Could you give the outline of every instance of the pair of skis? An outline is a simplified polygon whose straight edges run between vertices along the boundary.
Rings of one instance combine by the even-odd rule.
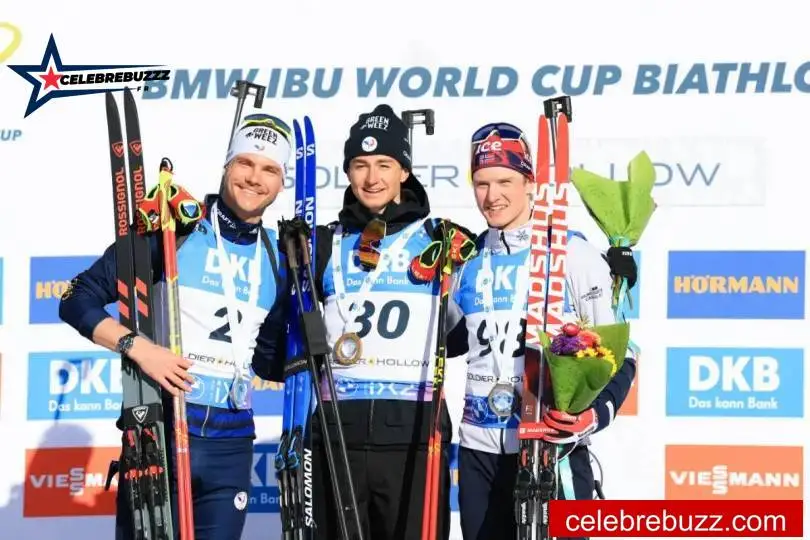
[[[536,193],[531,218],[532,223],[528,306],[525,339],[524,379],[520,412],[518,470],[515,487],[515,513],[519,540],[546,540],[550,538],[548,516],[549,501],[557,497],[557,484],[556,471],[559,446],[540,440],[545,427],[542,421],[543,412],[551,401],[548,370],[540,338],[540,331],[552,335],[559,332],[563,323],[566,287],[568,225],[567,220],[569,181],[569,124],[572,120],[570,96],[563,96],[544,101],[544,114],[539,117],[536,174]],[[552,153],[554,160],[554,178],[552,184],[551,171]]]
[[[313,467],[324,464],[313,464],[310,417],[314,411],[319,410],[324,449],[341,536],[346,540],[362,539],[363,535],[340,416],[326,333],[315,281],[316,215],[316,146],[313,126],[309,117],[304,117],[304,130],[296,119],[293,123],[296,153],[295,182],[295,218],[279,221],[279,240],[285,246],[289,275],[293,286],[291,292],[291,316],[288,323],[288,363],[285,369],[284,404],[281,434],[275,464],[280,493],[280,509],[284,540],[301,540],[315,537],[316,527],[313,506]],[[321,365],[332,397],[328,401],[321,398]],[[326,414],[333,416],[338,444],[333,445]],[[340,455],[337,462],[334,453],[335,445]]]
[[[144,222],[133,218],[146,193],[145,173],[137,108],[131,90],[124,88],[124,111],[126,127],[126,142],[123,137],[119,112],[113,93],[106,93],[106,106],[112,179],[119,320],[123,326],[147,339],[169,347],[173,353],[181,355],[176,251],[175,246],[175,221],[168,204],[168,190],[172,179],[170,162],[164,159],[161,165],[160,182],[161,213],[160,220],[163,249],[166,303],[154,299],[152,256]],[[117,471],[125,480],[135,540],[173,540],[173,522],[168,470],[167,441],[161,387],[144,373],[124,354],[122,358],[122,449],[121,462],[111,464],[111,475]],[[188,436],[184,393],[173,398],[175,459],[180,537],[184,540],[194,540]]]
[[[292,290],[290,312],[288,323],[287,358],[293,360],[287,365],[285,374],[282,431],[275,460],[276,473],[279,484],[281,524],[285,539],[300,539],[311,536],[314,527],[313,498],[313,455],[308,436],[310,432],[309,418],[314,408],[312,400],[313,396],[312,375],[308,369],[300,323],[300,310],[312,310],[312,298],[307,293],[301,297],[302,309],[298,306],[298,290]],[[294,120],[295,152],[295,193],[294,212],[296,217],[304,220],[311,230],[308,240],[309,253],[314,260],[315,249],[316,183],[315,179],[316,163],[314,132],[310,119],[305,117],[306,140],[302,134],[300,123]],[[306,290],[310,286],[307,276],[299,274],[298,278]]]

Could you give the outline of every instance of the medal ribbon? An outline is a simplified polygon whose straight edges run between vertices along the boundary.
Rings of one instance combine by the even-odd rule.
[[[338,224],[333,235],[333,245],[331,262],[338,312],[344,323],[344,333],[358,331],[362,326],[353,322],[357,314],[359,314],[365,302],[365,298],[384,269],[389,267],[386,263],[390,257],[389,253],[396,252],[402,250],[410,239],[423,224],[423,219],[412,224],[387,248],[382,249],[380,253],[380,261],[384,264],[378,264],[371,273],[366,274],[361,287],[356,293],[350,293],[354,299],[347,308],[344,301],[348,295],[345,290],[345,284],[341,265],[342,255],[342,226]]]
[[[234,376],[229,395],[238,409],[247,406],[247,387],[242,389],[244,377],[249,371],[250,358],[248,358],[248,339],[244,327],[238,319],[238,311],[234,281],[237,269],[231,262],[229,255],[224,248],[219,226],[219,214],[216,201],[212,206],[212,223],[221,269],[222,286],[226,302],[227,316],[231,331],[231,345],[234,364]],[[249,284],[248,305],[254,308],[258,303],[258,295],[261,282],[261,239],[257,235],[255,254],[253,260],[249,262],[248,275]]]
[[[511,384],[508,379],[503,379],[503,366],[506,355],[512,355],[511,345],[516,339],[521,328],[520,319],[509,321],[509,332],[499,332],[496,325],[493,296],[494,292],[494,274],[491,262],[491,248],[485,247],[482,254],[482,273],[484,277],[482,283],[483,307],[487,323],[491,353],[495,359],[496,376],[498,377],[498,384]],[[522,319],[528,298],[528,264],[524,263],[516,268],[514,295],[512,301],[511,314],[519,313]],[[502,353],[496,339],[500,334],[504,334],[504,352]]]

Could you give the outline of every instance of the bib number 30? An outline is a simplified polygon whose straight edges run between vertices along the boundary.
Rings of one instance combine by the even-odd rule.
[[[361,339],[365,337],[374,329],[383,339],[397,339],[403,335],[409,323],[410,313],[408,305],[403,300],[393,300],[386,302],[378,309],[373,302],[367,300],[362,304],[363,311],[354,319],[355,323],[361,325],[358,335]]]

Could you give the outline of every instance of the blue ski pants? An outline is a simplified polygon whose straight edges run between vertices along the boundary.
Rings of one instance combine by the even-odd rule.
[[[218,439],[189,436],[194,528],[196,540],[241,540],[250,495],[253,454],[253,438],[224,438]],[[127,486],[122,473],[119,473],[116,524],[116,540],[133,540],[133,535]],[[172,443],[170,453],[170,486],[172,493],[172,507],[174,522],[174,539],[179,540],[176,478],[174,471],[174,452]]]
[[[459,447],[459,490],[458,495],[461,527],[464,540],[489,540],[497,538],[513,538],[517,536],[515,516],[514,491],[518,462],[516,454],[496,454]],[[558,479],[560,498],[582,500],[593,499],[594,478],[590,463],[590,456],[586,447],[577,447],[566,459],[560,462]],[[561,538],[557,540],[582,540]]]

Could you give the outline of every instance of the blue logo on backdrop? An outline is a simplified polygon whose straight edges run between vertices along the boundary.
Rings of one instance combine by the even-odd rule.
[[[281,416],[283,413],[284,385],[281,383],[266,381],[255,375],[252,380],[253,393],[251,398],[254,415],[259,416]]]
[[[98,257],[94,256],[59,256],[55,257],[32,257],[30,261],[30,305],[29,324],[54,324],[63,322],[59,319],[58,312],[59,302],[62,296],[69,290],[70,282],[77,274],[91,266]],[[118,316],[117,305],[114,303],[107,306],[107,311],[117,320]]]
[[[755,348],[669,348],[667,354],[667,393],[666,402],[667,416],[756,417],[803,417],[804,404],[803,349]]]
[[[668,318],[679,319],[804,319],[804,294],[805,251],[673,251],[669,255]]]
[[[28,363],[28,420],[74,420],[115,418],[119,416],[122,396],[121,367],[120,355],[107,351],[59,351],[61,352],[30,353]]]
[[[279,513],[279,490],[275,473],[274,458],[279,444],[260,443],[254,445],[253,465],[251,475],[251,491],[248,502],[248,513]]]

